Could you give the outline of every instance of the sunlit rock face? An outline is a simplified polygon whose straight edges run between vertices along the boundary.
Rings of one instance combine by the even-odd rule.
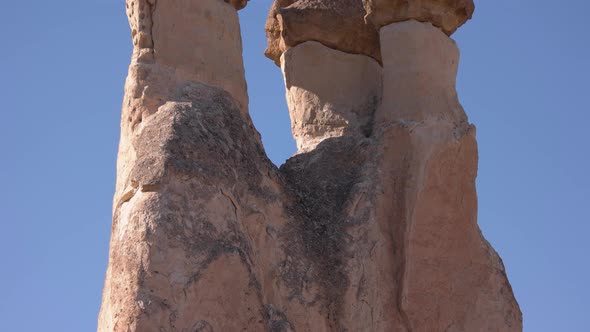
[[[317,42],[305,42],[286,51],[282,58],[282,66],[287,92],[287,103],[289,107],[292,124],[292,131],[298,146],[298,153],[306,152],[314,149],[319,143],[328,138],[346,135],[362,137],[370,135],[373,117],[376,107],[380,102],[382,90],[381,67],[376,61],[366,55],[349,54],[329,48]]]
[[[400,307],[410,331],[522,331],[522,316],[511,289],[501,259],[482,235],[477,224],[477,198],[475,183],[477,173],[478,153],[474,126],[469,123],[457,97],[455,83],[459,53],[455,43],[440,30],[429,23],[407,21],[383,27],[380,32],[383,55],[383,78],[384,96],[375,116],[375,136],[380,139],[381,174],[391,174],[382,179],[382,183],[391,183],[383,191],[384,207],[382,218],[397,227],[398,245],[404,244],[395,260],[404,262]]]
[[[296,154],[278,169],[268,159],[249,115],[237,9],[243,8],[247,1],[195,0],[127,0],[127,8],[134,46],[123,105],[109,261],[97,331],[472,331],[522,331],[522,317],[500,259],[477,227],[477,197],[475,189],[478,155],[475,132],[457,98],[455,83],[459,58],[458,47],[435,20],[407,20],[379,25],[365,24],[362,2],[276,1],[269,17],[282,20],[279,37],[269,39],[273,59],[281,64],[294,137],[299,148]],[[355,49],[337,33],[350,33],[354,40],[373,40]],[[326,39],[312,39],[324,30]]]

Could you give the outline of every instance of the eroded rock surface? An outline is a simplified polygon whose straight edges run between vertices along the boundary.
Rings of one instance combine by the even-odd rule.
[[[347,53],[367,55],[380,62],[379,39],[377,30],[371,24],[366,24],[364,19],[365,11],[361,0],[274,0],[265,27],[268,43],[265,55],[280,65],[280,57],[287,49],[307,41],[316,41],[334,49]]]
[[[477,197],[475,186],[478,157],[474,126],[470,124],[456,96],[455,83],[459,53],[455,43],[431,24],[414,21],[406,21],[381,28],[381,42],[384,53],[384,98],[375,116],[375,138],[380,141],[379,151],[381,183],[385,185],[376,209],[381,215],[376,218],[394,225],[394,245],[400,247],[393,260],[402,266],[403,275],[399,280],[400,289],[399,308],[403,314],[406,328],[411,331],[522,331],[522,315],[514,297],[501,260],[482,235],[477,225]]]
[[[371,135],[373,114],[381,99],[382,88],[381,81],[381,66],[369,56],[349,54],[329,48],[317,42],[306,42],[288,50],[282,57],[282,66],[287,92],[287,102],[289,107],[292,125],[292,131],[298,147],[298,154],[315,148],[320,142],[328,138],[347,135],[360,137]]]
[[[272,205],[273,191],[265,182],[268,175],[262,173],[271,167],[264,157],[262,147],[253,128],[241,114],[236,102],[223,90],[196,83],[187,83],[179,92],[178,96],[162,105],[153,115],[146,117],[131,139],[131,144],[137,158],[130,163],[131,170],[125,183],[122,197],[116,197],[110,262],[99,327],[105,331],[127,331],[190,330],[196,324],[209,324],[217,330],[236,330],[246,326],[250,330],[261,330],[265,322],[259,322],[259,313],[263,308],[253,267],[253,254],[248,231],[239,222],[241,213],[253,213],[242,209],[242,194],[254,189],[261,203]],[[218,300],[232,293],[231,304]],[[237,176],[250,179],[248,183],[236,180]],[[240,308],[251,308],[252,312]]]
[[[363,0],[364,5],[367,13],[366,20],[379,28],[396,22],[400,22],[412,19],[423,22],[429,22],[441,29],[449,36],[468,20],[472,17],[475,7],[473,0]]]
[[[267,307],[274,304],[260,293],[269,284],[277,284],[275,275],[259,272],[259,266],[275,266],[284,256],[271,229],[280,229],[282,196],[276,168],[269,162],[247,112],[247,96],[241,54],[241,43],[237,13],[233,7],[219,0],[185,1],[135,1],[127,1],[134,44],[134,51],[126,84],[121,123],[121,137],[117,167],[117,185],[113,205],[113,224],[108,268],[98,326],[98,331],[198,331],[265,330],[271,320]],[[144,29],[140,39],[135,29],[148,21],[154,24]]]
[[[436,26],[411,20],[385,26],[379,30],[383,66],[367,53],[353,54],[317,41],[303,41],[280,52],[293,131],[299,152],[278,169],[268,159],[249,116],[237,12],[246,1],[198,0],[128,0],[128,10],[134,46],[123,105],[109,261],[98,325],[98,331],[134,332],[193,331],[522,331],[522,319],[501,260],[477,227],[477,198],[475,188],[478,155],[474,126],[470,124],[458,100],[454,85],[460,55],[454,42]]]

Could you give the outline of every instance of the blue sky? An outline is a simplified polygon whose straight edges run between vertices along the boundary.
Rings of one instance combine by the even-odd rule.
[[[0,221],[0,319],[4,331],[45,331],[74,332],[95,330],[107,260],[120,108],[131,47],[123,0],[2,1],[0,25]],[[459,96],[472,122],[478,127],[480,162],[478,181],[480,228],[502,256],[524,316],[525,331],[588,331],[588,313],[590,309],[590,216],[590,154],[588,130],[590,123],[590,29],[587,22],[590,2],[583,0],[560,2],[544,0],[478,0],[474,19],[454,34],[462,53],[458,83]],[[280,71],[262,55],[265,45],[263,27],[270,0],[253,0],[241,14],[244,53],[253,118],[271,159],[279,165],[294,152]]]

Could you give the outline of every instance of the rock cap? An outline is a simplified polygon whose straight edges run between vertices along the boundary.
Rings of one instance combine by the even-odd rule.
[[[442,30],[449,36],[454,33],[457,29],[472,17],[475,7],[473,0],[362,0],[367,14],[365,18],[367,22],[372,23],[377,29],[393,23],[412,19],[423,22],[429,22]]]
[[[379,61],[381,60],[378,31],[371,24],[367,24],[364,19],[365,13],[362,0],[275,0],[270,10],[265,28],[269,45],[264,54],[280,66],[280,56],[289,48],[308,41],[317,41],[328,47],[347,53],[367,55]]]

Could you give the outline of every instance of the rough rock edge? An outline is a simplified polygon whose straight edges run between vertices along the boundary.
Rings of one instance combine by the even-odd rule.
[[[246,7],[249,0],[223,0],[227,3],[233,6],[236,10],[240,10]]]
[[[430,0],[436,2],[444,2],[450,8],[456,6],[460,7],[444,13],[450,16],[449,12],[458,13],[463,12],[463,15],[459,15],[461,19],[455,21],[453,25],[445,24],[445,19],[444,15],[437,15],[428,8],[423,8],[429,6],[422,4],[421,13],[406,14],[402,16],[397,16],[401,11],[405,12],[409,11],[410,4],[415,0],[396,0],[402,3],[399,8],[388,10],[396,12],[391,14],[380,13],[386,9],[373,10],[373,4],[376,0],[362,0],[364,5],[366,14],[365,19],[366,23],[372,23],[378,29],[389,24],[401,22],[409,20],[414,20],[426,23],[430,23],[440,29],[446,34],[450,36],[460,27],[472,18],[475,8],[473,0]],[[428,0],[418,0],[423,2]]]
[[[354,26],[354,31],[358,32],[358,36],[346,36],[337,29],[332,29],[332,32],[326,31],[329,37],[304,31],[298,31],[292,34],[284,30],[286,26],[294,25],[298,27],[305,26],[301,20],[305,13],[317,13],[316,20],[310,24],[320,30],[319,25],[323,24],[321,17],[326,16],[321,11],[327,11],[336,17],[343,14],[328,8],[322,8],[320,0],[314,1],[296,0],[275,0],[271,6],[265,26],[265,30],[267,38],[267,47],[264,54],[280,68],[280,56],[288,49],[308,41],[316,41],[327,47],[351,54],[359,54],[369,56],[381,64],[381,58],[378,31],[365,21],[364,16],[352,17],[342,16],[338,19]],[[359,0],[359,14],[362,14],[362,4]],[[349,41],[349,38],[359,38],[354,41]]]

